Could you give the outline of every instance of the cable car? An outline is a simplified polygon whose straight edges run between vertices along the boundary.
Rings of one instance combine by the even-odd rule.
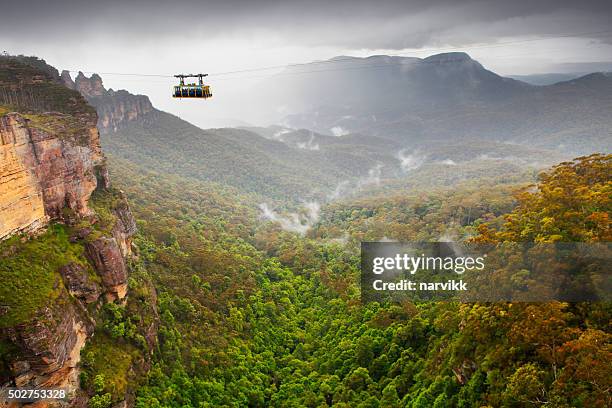
[[[174,90],[173,95],[174,98],[199,98],[204,99],[213,97],[210,91],[210,86],[204,85],[203,78],[209,74],[178,74],[173,77],[179,78],[180,82],[178,86],[174,86]],[[189,84],[185,84],[185,78],[198,78],[198,84],[193,83]]]

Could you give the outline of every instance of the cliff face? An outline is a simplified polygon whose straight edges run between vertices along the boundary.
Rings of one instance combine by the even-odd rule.
[[[133,95],[124,90],[114,91],[112,89],[106,90],[103,85],[102,80],[97,74],[93,74],[89,79],[80,71],[73,82],[67,71],[63,71],[61,77],[64,84],[71,89],[77,90],[87,99],[90,104],[96,108],[99,117],[98,126],[101,132],[106,132],[115,131],[130,122],[141,120],[146,120],[147,116],[156,112],[147,96],[141,95]]]
[[[73,393],[78,387],[78,372],[77,365],[80,360],[80,351],[84,345],[86,340],[93,332],[93,321],[87,317],[87,313],[80,303],[71,302],[69,296],[65,293],[53,303],[40,310],[32,320],[7,329],[8,337],[13,344],[19,348],[22,357],[13,361],[10,368],[14,377],[14,387],[57,387],[66,388]]]
[[[0,224],[0,239],[21,230],[32,230],[43,226],[48,219],[63,219],[65,210],[70,210],[77,216],[88,216],[91,212],[86,204],[97,183],[95,168],[103,163],[98,134],[95,125],[91,125],[80,134],[78,143],[53,130],[44,130],[18,113],[10,113],[0,117],[0,218],[5,221]],[[45,119],[50,121],[61,120],[62,114],[47,114]]]
[[[111,187],[100,145],[96,113],[77,92],[67,89],[52,69],[42,70],[22,61],[0,57],[0,242],[0,276],[0,281],[13,286],[16,290],[0,285],[0,391],[7,386],[30,387],[65,387],[76,393],[79,387],[78,382],[80,351],[94,331],[97,310],[105,302],[126,299],[128,271],[125,260],[132,255],[131,237],[136,231],[136,225],[124,195]],[[94,80],[88,89],[84,81],[80,86],[95,96],[98,89]],[[63,239],[51,233],[58,224],[66,235]],[[102,204],[93,205],[92,196],[94,192],[104,199]],[[34,270],[40,271],[29,280],[24,275]],[[38,295],[27,285],[36,285]],[[50,107],[58,110],[46,111]]]
[[[0,181],[0,238],[13,234],[21,230],[36,230],[46,223],[47,219],[45,214],[41,190],[32,172],[27,169],[23,160],[23,155],[18,152],[27,148],[25,138],[21,137],[19,143],[13,131],[14,127],[8,123],[10,119],[3,116],[0,121],[0,172],[1,176]]]
[[[97,177],[107,179],[98,133],[96,112],[78,94],[60,85],[61,81],[55,70],[40,60],[19,60],[3,57],[0,62],[0,239],[22,230],[34,230],[44,225],[49,220],[66,220],[71,217],[81,217],[92,215],[86,203],[97,184]]]

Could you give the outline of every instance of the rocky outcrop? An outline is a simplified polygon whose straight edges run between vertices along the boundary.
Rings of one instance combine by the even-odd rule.
[[[32,231],[38,229],[46,223],[47,219],[44,209],[42,191],[33,173],[27,168],[20,150],[25,149],[26,138],[22,138],[18,143],[13,127],[8,125],[8,118],[2,117],[0,121],[0,238],[11,235],[20,231]]]
[[[94,302],[98,300],[102,291],[99,285],[94,281],[91,278],[86,267],[77,263],[73,262],[60,268],[60,273],[64,281],[64,285],[70,294],[86,304]]]
[[[103,96],[107,94],[107,92],[103,85],[101,77],[97,74],[93,74],[90,78],[85,77],[85,75],[80,71],[75,79],[74,85],[75,83],[74,89],[78,91],[87,98],[94,97]]]
[[[11,364],[15,387],[57,387],[66,388],[70,393],[74,393],[78,387],[78,372],[77,365],[80,360],[80,351],[84,345],[87,338],[93,333],[94,325],[84,309],[80,308],[78,303],[70,301],[68,294],[66,292],[52,304],[39,311],[34,319],[7,330],[8,337],[19,351],[18,356]]]
[[[134,121],[145,120],[148,116],[156,111],[153,107],[148,97],[143,95],[134,95],[124,90],[114,91],[111,89],[106,90],[99,75],[95,74],[88,78],[80,71],[73,82],[67,71],[63,71],[61,77],[65,85],[75,90],[79,91],[98,112],[98,127],[101,132],[108,132],[115,131]]]
[[[84,127],[81,134],[67,136],[68,129],[52,129],[51,126],[59,126],[66,116],[59,113],[47,113],[44,120],[49,122],[46,129],[40,124],[36,124],[17,113],[10,113],[0,117],[0,205],[0,238],[21,230],[34,229],[43,225],[47,219],[63,219],[66,215],[66,210],[70,211],[70,216],[82,217],[92,214],[87,203],[97,184],[94,167],[102,161],[102,157],[98,133],[95,127],[95,122],[88,127]]]
[[[120,249],[116,239],[109,237],[103,236],[93,241],[86,244],[86,252],[96,271],[102,279],[103,284],[106,290],[107,300],[111,301],[125,298],[127,291],[127,269]]]
[[[123,300],[127,293],[127,277],[128,273],[125,260],[132,256],[132,237],[136,232],[136,222],[131,212],[126,198],[121,191],[114,190],[106,193],[113,197],[111,210],[114,220],[113,225],[109,227],[110,234],[92,238],[93,234],[86,230],[81,232],[81,236],[75,238],[83,238],[87,256],[97,273],[101,277],[107,301]]]
[[[99,180],[107,177],[97,127],[97,116],[95,111],[80,94],[63,86],[57,71],[42,60],[32,57],[0,57],[0,239],[23,230],[33,231],[43,226],[50,220],[68,221],[92,215],[87,203]]]
[[[120,198],[113,209],[113,212],[116,218],[116,222],[111,233],[119,245],[123,257],[128,257],[132,255],[132,242],[131,237],[137,232],[137,225],[126,198],[120,191]]]
[[[36,313],[35,317],[17,325],[0,330],[0,340],[9,341],[15,351],[9,367],[10,379],[4,386],[31,387],[66,387],[72,394],[68,401],[61,403],[57,407],[87,406],[86,392],[79,390],[78,382],[80,351],[94,331],[96,312],[103,302],[126,301],[128,272],[125,259],[132,255],[131,238],[136,231],[136,224],[126,200],[121,192],[113,190],[103,193],[112,198],[108,209],[112,215],[113,220],[108,233],[100,231],[97,226],[101,222],[94,214],[91,218],[92,226],[80,227],[81,223],[70,229],[69,241],[74,244],[81,243],[85,250],[84,255],[89,262],[70,262],[59,269],[59,277],[53,288],[60,293],[59,297]],[[147,336],[147,343],[151,348],[155,345],[158,321],[155,319],[151,326],[142,329]],[[47,407],[42,402],[35,407]],[[154,297],[155,289],[151,288]]]

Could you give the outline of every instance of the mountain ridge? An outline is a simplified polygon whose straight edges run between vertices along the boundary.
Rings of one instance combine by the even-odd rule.
[[[271,80],[281,93],[273,96],[276,105],[285,106],[290,112],[282,122],[287,127],[311,129],[317,133],[332,135],[333,128],[340,128],[347,132],[389,137],[402,141],[418,144],[430,139],[455,139],[464,135],[463,128],[469,129],[470,136],[500,141],[525,142],[524,134],[529,134],[529,142],[535,140],[540,146],[555,150],[562,144],[577,150],[561,149],[566,154],[582,154],[597,150],[609,150],[611,146],[608,137],[596,142],[600,134],[608,134],[612,120],[602,111],[612,109],[609,93],[612,88],[612,78],[604,74],[589,74],[550,85],[538,86],[501,76],[485,68],[466,54],[444,53],[421,59],[408,59],[405,64],[388,62],[382,69],[376,68],[368,69],[366,61],[372,57],[351,60],[348,64],[364,63],[363,69],[337,72],[331,70],[311,73],[306,80],[301,76],[287,77],[277,76]],[[585,110],[584,103],[588,99],[596,110]],[[553,122],[556,129],[563,129],[563,134],[548,128]],[[306,65],[299,68],[305,72],[316,67]],[[272,83],[264,82],[260,89],[269,89]],[[314,88],[326,90],[323,94],[313,93]],[[453,117],[453,121],[442,127],[446,119]],[[571,143],[561,143],[568,138]],[[384,56],[377,59],[385,61]]]

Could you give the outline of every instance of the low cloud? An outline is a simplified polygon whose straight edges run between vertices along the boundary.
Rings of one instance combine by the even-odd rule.
[[[407,149],[402,149],[397,153],[396,157],[400,162],[400,166],[403,172],[406,173],[417,169],[423,165],[426,160],[426,155],[420,153],[416,150],[409,153]]]
[[[291,132],[291,130],[287,129],[282,129],[276,132],[272,135],[272,139],[277,141],[284,142],[285,142],[284,135]]]
[[[306,142],[298,142],[296,145],[298,148],[308,150],[320,150],[319,144],[314,142],[315,136],[314,138],[314,134],[311,130],[310,135],[310,139]]]
[[[337,185],[333,191],[328,195],[328,199],[331,201],[335,200],[339,198],[350,194],[354,189],[351,185],[350,181],[346,180],[344,180],[337,184]]]
[[[382,164],[379,164],[372,168],[368,170],[368,174],[366,177],[358,179],[357,184],[357,189],[361,189],[368,186],[373,185],[379,185],[381,180]]]
[[[382,173],[382,164],[378,164],[367,171],[367,175],[358,179],[353,181],[345,180],[338,183],[334,190],[328,196],[328,200],[332,201],[344,197],[350,196],[355,194],[370,186],[376,185],[380,185]]]
[[[279,214],[269,207],[267,203],[261,203],[259,206],[262,218],[280,224],[281,228],[284,230],[297,233],[303,235],[319,220],[320,208],[320,203],[316,202],[308,202],[304,203],[300,212],[289,213],[283,215]]]
[[[350,132],[340,126],[335,126],[330,129],[330,130],[333,135],[333,136],[340,137],[346,135],[348,135]]]
[[[348,244],[348,243],[350,240],[350,236],[346,231],[342,236],[328,239],[331,242],[338,243],[344,245]]]

